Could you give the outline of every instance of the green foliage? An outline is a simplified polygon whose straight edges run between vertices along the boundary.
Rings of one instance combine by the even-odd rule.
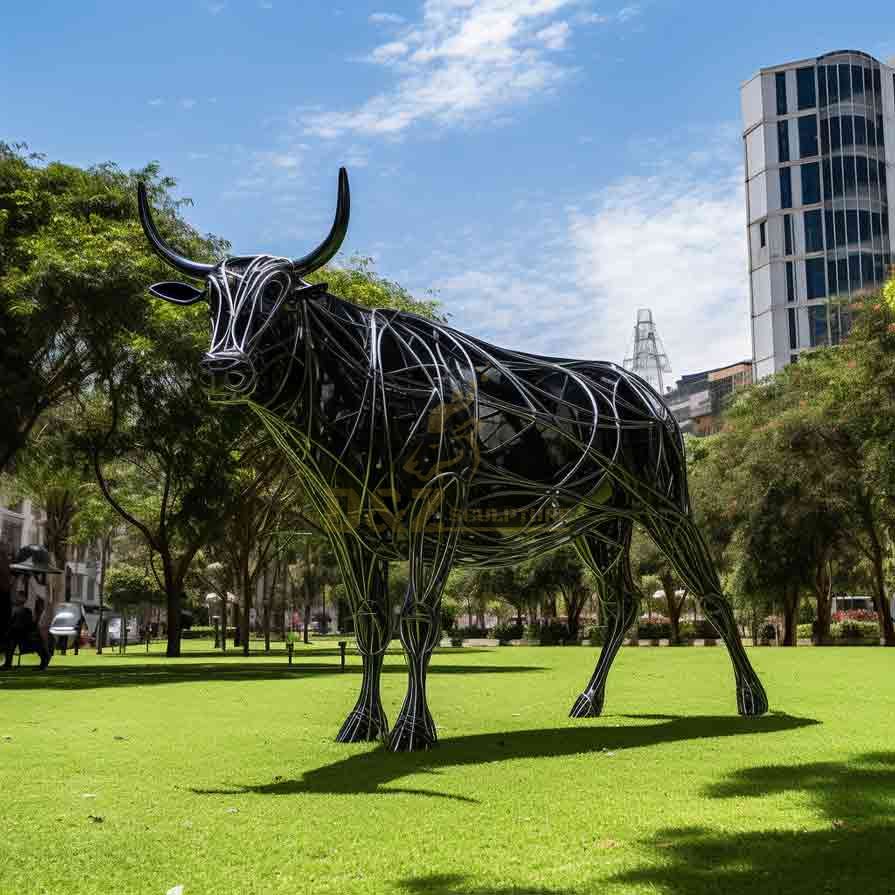
[[[373,258],[354,254],[344,267],[329,266],[308,276],[308,282],[326,282],[328,291],[334,295],[368,308],[388,308],[417,314],[430,319],[443,320],[439,301],[433,297],[423,300],[415,298],[404,287],[377,274],[373,268]]]
[[[145,286],[170,275],[150,250],[136,219],[136,181],[146,180],[155,201],[164,207],[161,229],[188,253],[205,258],[223,248],[223,243],[203,241],[172,214],[177,210],[166,194],[174,181],[159,176],[157,164],[126,174],[110,164],[84,169],[55,162],[44,165],[37,156],[24,154],[22,148],[0,143],[0,345],[0,419],[0,470],[24,444],[36,421],[48,410],[87,387],[97,377],[114,373],[129,333],[139,331],[150,308]]]
[[[165,601],[165,594],[159,587],[153,576],[147,570],[118,562],[107,571],[105,582],[105,600],[113,607],[121,610],[142,605],[163,605]]]
[[[500,644],[506,644],[513,640],[521,639],[524,635],[524,627],[514,623],[502,623],[497,625],[492,629],[491,636],[499,641]]]

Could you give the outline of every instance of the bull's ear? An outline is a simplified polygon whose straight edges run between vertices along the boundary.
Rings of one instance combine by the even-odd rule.
[[[191,305],[202,299],[205,293],[186,283],[173,281],[157,283],[149,287],[149,291],[155,296],[169,302],[180,305]]]

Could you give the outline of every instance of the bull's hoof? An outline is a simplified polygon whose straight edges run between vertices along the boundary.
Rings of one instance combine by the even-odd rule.
[[[576,700],[568,716],[574,718],[598,717],[602,714],[604,698],[604,689],[598,691],[582,693]]]
[[[756,679],[755,683],[738,685],[736,690],[738,713],[745,717],[756,717],[765,714],[768,710],[768,699],[762,686]]]
[[[431,718],[415,721],[410,718],[399,717],[389,739],[389,749],[394,752],[404,752],[428,750],[437,744],[437,735]]]
[[[342,726],[336,738],[336,742],[347,743],[383,741],[388,738],[389,728],[387,719],[383,711],[376,712],[355,709],[348,716]]]

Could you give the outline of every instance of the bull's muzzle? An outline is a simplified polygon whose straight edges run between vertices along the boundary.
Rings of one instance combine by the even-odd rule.
[[[254,389],[256,378],[254,367],[249,356],[241,351],[226,351],[213,354],[207,354],[201,363],[202,369],[208,381],[209,391],[219,395],[244,395],[249,393]]]

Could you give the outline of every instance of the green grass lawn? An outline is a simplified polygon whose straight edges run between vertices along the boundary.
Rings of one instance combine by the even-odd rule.
[[[572,722],[566,712],[591,673],[598,651],[587,647],[444,650],[433,658],[429,697],[442,742],[431,753],[391,754],[370,745],[338,746],[332,739],[357,694],[359,659],[349,657],[349,673],[340,674],[334,645],[300,648],[290,670],[283,655],[220,658],[193,641],[185,658],[173,661],[130,647],[127,655],[59,655],[45,675],[33,670],[34,656],[0,681],[0,893],[159,893],[182,883],[184,893],[363,893],[508,895],[514,893],[895,892],[895,651],[878,648],[757,649],[749,653],[765,683],[774,714],[753,721],[736,716],[731,668],[723,648],[622,649],[609,681],[604,718]],[[387,657],[383,696],[390,719],[397,713],[406,679],[398,652]]]

